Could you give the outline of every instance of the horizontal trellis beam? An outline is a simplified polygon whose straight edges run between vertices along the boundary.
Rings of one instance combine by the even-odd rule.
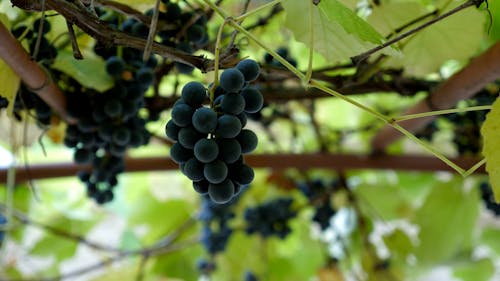
[[[429,172],[438,171],[447,171],[454,172],[454,170],[437,158],[430,156],[404,155],[377,155],[373,156],[349,154],[264,154],[248,155],[244,158],[251,167],[260,168],[283,169],[291,168],[304,169],[320,168],[329,169],[340,171],[359,169],[390,170],[423,171]],[[29,180],[55,178],[74,176],[81,170],[87,170],[91,168],[90,165],[79,165],[72,163],[54,163],[50,164],[35,164],[27,166],[20,166],[16,167],[16,182],[23,182]],[[126,172],[178,170],[178,165],[167,157],[144,157],[142,158],[126,158],[125,162]],[[449,159],[461,167],[467,170],[482,159],[475,157],[459,157]],[[2,168],[0,171],[0,181],[6,183],[8,168]],[[485,173],[484,164],[475,173]]]

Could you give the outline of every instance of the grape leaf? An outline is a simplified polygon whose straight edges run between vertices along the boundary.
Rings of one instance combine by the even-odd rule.
[[[495,267],[493,261],[487,258],[483,258],[478,260],[461,264],[455,267],[453,275],[458,278],[464,281],[485,281],[492,280],[493,275],[495,271]]]
[[[444,62],[451,59],[463,61],[471,57],[479,48],[483,38],[483,32],[485,16],[476,9],[466,9],[446,18],[431,26],[420,31],[404,40],[400,41],[403,56],[389,58],[386,62],[386,66],[404,68],[407,73],[417,76],[427,75],[428,73],[437,71]],[[368,22],[383,33],[387,35],[416,18],[430,12],[423,5],[417,2],[389,2],[379,6],[375,6],[372,13],[368,18]],[[430,17],[425,20],[417,23],[404,30],[407,31],[429,20]]]
[[[322,1],[317,5],[312,5],[310,1],[296,0],[290,0],[283,3],[282,4],[287,14],[285,24],[294,34],[296,39],[304,43],[309,46],[311,28],[309,23],[312,21],[312,28],[314,39],[313,48],[331,62],[345,60],[353,56],[357,55],[382,43],[384,39],[378,32],[351,10],[336,0]],[[387,54],[396,54],[395,50],[390,48],[386,48],[381,51]]]
[[[489,37],[493,43],[499,40],[500,40],[500,17],[497,15],[500,15],[500,1],[490,1],[486,3],[489,10],[493,16],[489,19],[492,23],[488,22],[486,23],[489,29]]]
[[[60,50],[52,66],[52,67],[69,75],[75,79],[84,86],[90,88],[95,89],[101,92],[105,91],[113,87],[113,79],[105,72],[105,61],[89,52],[84,52],[84,60],[78,60],[74,59],[72,52],[65,50]]]
[[[491,111],[486,115],[486,119],[481,128],[481,133],[483,140],[483,150],[482,152],[486,160],[486,170],[489,175],[489,179],[496,202],[500,202],[500,144],[498,141],[500,138],[500,99],[497,98],[495,102],[493,103]]]
[[[479,197],[477,189],[468,189],[464,188],[464,179],[458,176],[447,182],[437,182],[421,208],[416,212],[414,222],[420,227],[419,236],[419,243],[415,250],[415,254],[420,265],[427,266],[444,261],[453,257],[464,251],[470,250],[474,229],[479,213]]]

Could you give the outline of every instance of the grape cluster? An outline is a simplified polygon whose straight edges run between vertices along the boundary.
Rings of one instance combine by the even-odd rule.
[[[335,180],[329,184],[325,184],[321,179],[311,181],[302,183],[298,185],[299,190],[309,199],[310,204],[314,206],[315,210],[312,220],[320,225],[321,229],[324,230],[328,228],[330,224],[330,220],[336,213],[336,211],[331,205],[330,199],[332,194],[339,188],[339,181]]]
[[[495,200],[494,195],[491,189],[491,187],[488,182],[484,182],[480,184],[481,198],[482,199],[484,203],[486,208],[492,212],[495,216],[500,216],[500,204],[496,203]]]
[[[38,51],[37,55],[35,59],[44,63],[44,64],[49,63],[56,58],[57,54],[57,50],[47,38],[46,36],[51,30],[51,23],[43,18],[38,18],[32,23],[34,24],[30,27],[23,23],[19,25],[14,27],[11,32],[18,40],[27,40],[29,48],[30,54],[34,55],[36,48],[37,40],[40,40]],[[42,28],[40,31],[40,26]]]
[[[236,200],[237,196],[230,201],[224,204],[218,204],[213,202],[208,195],[204,195],[202,198],[201,212],[199,218],[203,226],[202,228],[201,241],[207,252],[213,255],[224,250],[227,244],[229,238],[233,231],[229,226],[228,222],[235,216],[232,206]]]
[[[42,127],[50,125],[52,114],[52,109],[35,93],[31,91],[23,84],[21,84],[18,90],[16,97],[14,101],[14,105],[13,112],[16,119],[21,120],[22,116],[21,111],[27,111],[34,110],[34,116],[33,116],[36,120],[38,125]]]
[[[180,165],[180,169],[188,178],[192,180],[194,189],[201,194],[208,194],[213,201],[219,203],[228,202],[233,196],[239,192],[241,186],[250,184],[254,177],[254,170],[244,163],[243,155],[252,151],[257,147],[257,135],[250,130],[244,128],[247,122],[246,113],[260,111],[263,101],[262,94],[255,88],[248,84],[259,75],[259,66],[255,61],[247,59],[240,62],[236,67],[225,70],[220,77],[220,84],[214,91],[213,107],[204,107],[203,103],[207,101],[207,90],[200,82],[189,82],[183,87],[180,99],[174,104],[171,115],[171,120],[165,125],[166,136],[177,142],[171,147],[170,154],[171,158]]]
[[[124,171],[124,157],[128,148],[135,148],[147,144],[151,136],[145,127],[147,121],[139,115],[139,110],[144,106],[144,94],[154,81],[154,69],[157,60],[152,56],[147,62],[142,62],[140,50],[122,49],[125,59],[114,54],[109,51],[99,53],[106,61],[106,71],[114,80],[114,87],[103,93],[81,88],[69,93],[72,97],[68,99],[68,111],[78,119],[78,124],[67,126],[64,145],[74,149],[74,161],[79,164],[92,164],[92,171],[80,171],[79,178],[87,185],[87,194],[100,204],[113,200],[113,188],[118,184],[117,175]],[[74,80],[68,84],[77,85]]]
[[[246,224],[245,232],[248,234],[258,233],[265,238],[272,236],[276,236],[283,239],[292,231],[288,224],[289,220],[295,217],[297,213],[291,209],[293,201],[292,198],[278,198],[253,208],[247,208],[244,213],[244,217]]]

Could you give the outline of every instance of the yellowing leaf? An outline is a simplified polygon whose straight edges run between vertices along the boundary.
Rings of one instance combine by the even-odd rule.
[[[493,103],[491,111],[486,115],[486,119],[481,129],[481,134],[483,138],[483,150],[482,152],[486,159],[486,170],[488,173],[490,182],[495,198],[496,202],[500,202],[500,141],[499,143],[500,135],[500,99],[497,98],[495,102]]]

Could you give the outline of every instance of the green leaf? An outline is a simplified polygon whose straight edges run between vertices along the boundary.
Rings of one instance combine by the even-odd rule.
[[[486,258],[475,261],[469,261],[465,263],[455,267],[453,275],[458,278],[464,281],[487,281],[491,279],[495,271],[495,267],[492,260],[487,258]]]
[[[489,28],[489,38],[494,42],[500,40],[500,16],[499,18],[500,12],[500,1],[487,1],[487,6],[489,10],[493,16],[486,23],[487,28]],[[491,23],[491,28],[490,26]]]
[[[500,236],[500,229],[488,227],[484,229],[481,235],[480,242],[490,248],[496,255],[500,256],[500,243],[498,243],[498,239]]]
[[[410,254],[414,251],[414,246],[411,240],[404,231],[400,229],[396,229],[395,231],[388,235],[383,238],[386,245],[390,251],[391,256],[393,260],[401,262],[405,262]]]
[[[483,140],[483,148],[482,152],[486,160],[486,170],[489,175],[489,180],[497,203],[500,202],[500,142],[497,141],[500,139],[500,99],[497,98],[493,104],[490,112],[486,115],[486,119],[481,128],[481,133]]]
[[[422,206],[417,212],[414,221],[420,227],[419,236],[419,243],[415,251],[415,255],[420,265],[426,266],[445,261],[462,252],[470,250],[474,229],[479,213],[479,196],[476,189],[467,189],[464,185],[464,179],[457,177],[447,182],[439,182],[435,185]]]
[[[462,61],[467,60],[477,52],[483,38],[483,31],[485,19],[484,14],[476,9],[468,8],[457,13],[431,26],[420,31],[404,40],[400,41],[400,46],[404,56],[389,58],[386,62],[386,66],[404,68],[406,73],[421,76],[426,75],[430,72],[436,72],[444,62],[452,59]],[[367,21],[383,33],[388,35],[396,29],[429,12],[428,9],[418,2],[404,2],[393,1],[374,7],[372,12]],[[418,22],[403,31],[407,31],[427,21],[430,17],[428,19]]]
[[[59,261],[72,257],[74,254],[79,242],[63,235],[57,235],[47,232],[45,236],[35,245],[31,252],[32,254],[42,256],[52,256]],[[49,225],[54,228],[65,232],[82,236],[85,236],[85,233],[91,229],[95,222],[71,220],[63,216],[57,216],[50,219]]]
[[[311,1],[295,0],[290,0],[282,3],[287,15],[285,24],[294,34],[296,39],[302,42],[310,47],[310,35],[313,31],[314,41],[313,48],[331,62],[345,60],[351,57],[359,54],[380,44],[384,41],[383,37],[367,23],[352,11],[337,0],[321,1],[319,5],[313,5]],[[395,54],[394,50],[390,48],[386,48],[382,52],[389,54]],[[312,28],[310,25],[312,20]]]
[[[67,50],[60,50],[52,67],[69,75],[75,79],[84,86],[102,92],[111,88],[114,84],[113,79],[105,72],[105,62],[94,54],[89,52],[82,51],[84,56],[84,60],[76,60],[71,52]]]

